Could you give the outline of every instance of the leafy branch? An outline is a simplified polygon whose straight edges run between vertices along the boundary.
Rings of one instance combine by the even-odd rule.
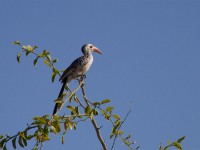
[[[103,139],[99,130],[100,129],[97,124],[94,117],[93,113],[94,111],[96,115],[97,114],[95,110],[93,111],[91,111],[91,108],[90,104],[85,92],[84,84],[82,84],[81,87],[82,92],[83,96],[84,99],[87,105],[87,107],[85,108],[87,108],[86,112],[90,113],[91,112],[91,116],[90,117],[92,124],[95,129],[97,136],[104,150],[107,150],[107,148],[106,144]]]
[[[30,45],[20,45],[22,44],[18,41],[13,42],[12,44],[20,46],[22,50],[17,54],[17,62],[20,63],[21,61],[21,56],[24,52],[27,57],[30,54],[34,54],[36,56],[34,60],[33,61],[34,67],[36,67],[39,59],[43,59],[43,62],[48,66],[51,68],[52,68],[52,82],[54,82],[56,75],[62,76],[60,74],[61,70],[60,72],[59,70],[55,68],[54,64],[58,62],[58,59],[52,59],[50,55],[51,53],[49,51],[45,50],[42,51],[42,53],[37,53],[35,52],[38,47],[37,45],[32,46]]]
[[[94,116],[103,116],[103,118],[110,121],[112,125],[112,131],[111,129],[110,139],[114,136],[114,141],[112,145],[112,150],[114,146],[116,138],[120,135],[122,137],[123,133],[123,130],[121,130],[122,125],[126,120],[130,112],[130,110],[122,122],[118,114],[113,114],[114,107],[110,106],[104,108],[104,105],[111,102],[109,99],[106,99],[98,102],[90,102],[86,95],[85,89],[84,82],[83,78],[79,79],[79,84],[77,88],[72,91],[67,85],[65,89],[69,92],[64,92],[62,96],[55,100],[54,102],[60,104],[59,109],[56,115],[51,115],[37,116],[33,118],[33,122],[24,130],[19,132],[14,136],[10,136],[6,135],[7,136],[0,135],[0,148],[3,148],[3,150],[7,150],[6,146],[9,141],[12,141],[13,148],[16,149],[18,141],[19,146],[23,147],[27,146],[27,141],[31,140],[34,138],[36,142],[32,150],[37,150],[38,148],[42,149],[42,143],[48,140],[50,140],[49,135],[51,133],[55,134],[59,134],[62,136],[61,139],[62,144],[64,144],[64,135],[70,130],[75,130],[80,123],[89,119],[94,127],[98,139],[103,149],[106,150],[108,149],[104,140],[101,135],[100,128],[97,123]],[[21,59],[21,55],[24,54],[27,56],[31,54],[35,55],[35,59],[33,61],[35,68],[39,59],[43,59],[43,61],[46,65],[52,69],[52,82],[54,82],[56,75],[60,76],[61,72],[55,67],[55,63],[57,63],[59,59],[51,59],[50,52],[46,50],[43,50],[42,53],[36,53],[36,49],[38,49],[38,46],[29,46],[31,45],[23,46],[18,40],[12,43],[21,47],[21,51],[17,55],[17,60],[20,64]],[[69,102],[66,107],[69,112],[69,115],[63,115],[57,116],[58,113],[63,109],[66,102]],[[135,143],[128,142],[130,137],[121,140],[130,150],[130,145]],[[83,101],[77,97],[76,92],[81,89],[83,97]]]
[[[121,131],[122,126],[126,121],[128,117],[131,112],[131,106],[123,121],[118,114],[113,114],[114,108],[113,106],[104,107],[106,104],[112,102],[108,99],[103,100],[95,102],[90,102],[86,95],[85,88],[84,79],[80,77],[78,86],[75,90],[71,90],[67,85],[65,88],[68,92],[64,92],[61,97],[57,98],[54,102],[60,104],[59,109],[55,115],[34,116],[32,123],[23,130],[12,136],[6,135],[0,135],[0,149],[7,150],[7,144],[11,141],[13,148],[16,149],[18,145],[23,148],[27,146],[29,140],[35,139],[35,144],[32,150],[42,149],[43,143],[48,140],[50,140],[49,136],[52,132],[52,134],[57,134],[61,135],[61,143],[64,144],[64,135],[70,130],[76,130],[77,126],[82,122],[85,122],[86,120],[90,120],[95,130],[98,139],[103,149],[106,150],[108,149],[106,144],[101,134],[100,130],[104,126],[99,126],[94,118],[99,115],[103,117],[106,120],[110,121],[112,127],[110,135],[110,139],[114,138],[112,144],[111,150],[113,150],[116,143],[116,138],[121,137],[122,142],[126,145],[129,150],[136,150],[140,147],[133,148],[136,142],[132,140],[132,135],[130,134],[124,138],[124,133],[122,129]],[[20,64],[22,54],[28,55],[32,54],[36,57],[33,61],[34,66],[36,67],[38,60],[42,59],[45,64],[52,69],[52,76],[51,81],[54,82],[56,76],[58,75],[60,76],[62,71],[60,71],[55,67],[55,63],[57,63],[59,59],[51,59],[50,52],[46,50],[43,50],[42,53],[37,53],[35,52],[38,46],[34,46],[26,45],[28,46],[21,45],[20,41],[16,41],[12,43],[21,47],[21,51],[17,55],[17,60]],[[181,142],[183,141],[185,137],[183,137],[174,142],[169,142],[168,145],[163,148],[160,146],[159,150],[166,150],[171,147],[174,147],[180,150],[182,150]],[[66,107],[69,112],[69,115],[65,115],[56,116],[65,106],[66,102],[69,102]],[[77,97],[76,93],[80,88],[82,92],[83,101]]]
[[[168,141],[168,145],[163,148],[162,147],[161,145],[159,148],[159,150],[168,150],[168,148],[172,148],[173,147],[178,149],[179,150],[183,150],[182,145],[181,147],[181,143],[185,138],[185,136],[182,137],[176,141],[171,143],[172,142]]]

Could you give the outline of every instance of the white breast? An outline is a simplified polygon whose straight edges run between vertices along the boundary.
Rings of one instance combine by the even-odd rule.
[[[89,57],[89,61],[83,68],[84,75],[87,71],[88,71],[90,67],[93,62],[93,56],[91,55],[90,59]]]

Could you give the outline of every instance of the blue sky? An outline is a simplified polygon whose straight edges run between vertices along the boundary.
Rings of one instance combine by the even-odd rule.
[[[54,58],[59,58],[57,65],[58,69],[64,69],[76,58],[82,55],[80,49],[83,44],[88,43],[92,43],[103,51],[103,57],[94,53],[94,62],[91,68],[87,74],[86,85],[88,96],[91,100],[96,100],[111,99],[116,110],[114,110],[124,117],[131,103],[134,106],[132,112],[124,126],[126,133],[133,133],[134,138],[142,150],[156,150],[162,142],[164,146],[168,140],[175,140],[185,135],[186,138],[182,145],[186,149],[197,150],[200,146],[199,138],[200,132],[200,112],[199,108],[200,104],[200,46],[199,42],[200,38],[200,1],[173,0],[153,1],[134,0],[130,1],[94,1],[90,0],[80,1],[54,1],[50,0],[42,1],[37,0],[31,1],[20,0],[18,1],[0,1],[0,16],[1,20],[0,27],[0,47],[1,53],[0,66],[1,70],[0,77],[0,96],[1,100],[0,111],[0,133],[13,135],[20,130],[24,129],[34,116],[39,115],[50,114],[53,109],[53,101],[57,96],[61,86],[57,78],[54,84],[51,83],[50,71],[41,61],[35,69],[32,64],[33,56],[23,57],[19,65],[16,61],[16,55],[20,49],[16,46],[11,45],[11,41],[20,40],[25,45],[38,45],[41,50],[46,49],[51,51]],[[68,133],[65,138],[65,144],[61,145],[60,136],[52,136],[52,140],[44,144],[43,150],[63,149],[101,149],[92,126],[89,122],[79,125],[77,131]],[[105,126],[102,131],[105,140],[109,141],[108,133],[111,131]],[[116,146],[116,150],[122,150],[126,148],[119,140]],[[77,82],[74,81],[69,84],[73,88],[77,87]],[[32,146],[30,142],[28,149]],[[100,118],[99,123],[103,123]]]

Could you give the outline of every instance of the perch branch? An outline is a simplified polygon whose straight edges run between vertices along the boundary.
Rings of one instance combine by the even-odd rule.
[[[83,84],[83,80],[82,82],[80,82],[79,86],[71,93],[69,97],[65,100],[64,101],[61,106],[58,110],[55,115],[57,115],[60,111],[66,102],[78,91]]]
[[[92,117],[90,118],[94,128],[96,132],[98,138],[103,148],[103,150],[107,150],[106,144],[103,139],[99,130],[100,129],[97,124],[95,120],[94,116],[90,116]],[[83,96],[85,101],[88,107],[89,105],[90,107],[89,101],[86,95],[84,87],[84,84],[82,84],[81,87]]]

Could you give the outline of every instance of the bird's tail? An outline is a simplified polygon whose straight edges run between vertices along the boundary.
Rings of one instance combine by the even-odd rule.
[[[66,79],[64,82],[63,80],[63,84],[58,96],[58,98],[63,94],[67,81]],[[58,103],[56,103],[53,111],[53,115],[55,115],[57,112],[58,107]]]

